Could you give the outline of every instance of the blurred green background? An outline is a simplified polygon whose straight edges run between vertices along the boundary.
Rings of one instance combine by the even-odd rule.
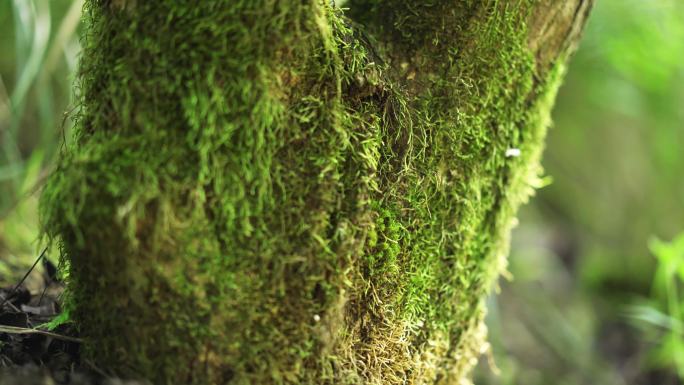
[[[65,117],[70,107],[74,92],[71,86],[76,68],[80,48],[77,33],[82,5],[82,1],[62,0],[0,0],[0,284],[7,286],[34,261],[37,255],[38,218],[37,211],[38,192],[63,142],[62,138],[68,137],[71,121]]]
[[[481,360],[475,384],[683,384],[684,354],[677,289],[684,275],[680,266],[684,261],[684,241],[668,246],[653,239],[673,240],[684,228],[684,0],[597,0],[580,48],[572,60],[553,114],[555,123],[550,130],[543,165],[554,183],[542,189],[521,214],[519,227],[515,230],[509,268],[513,281],[501,280],[501,295],[490,298],[488,319],[493,355],[501,375],[495,376],[488,360]]]
[[[684,306],[681,299],[684,276],[684,237],[676,238],[684,229],[684,0],[598,0],[580,48],[571,63],[554,112],[555,125],[550,131],[544,166],[553,183],[539,191],[533,202],[522,210],[519,227],[515,230],[509,268],[512,279],[501,279],[498,295],[490,297],[488,320],[491,348],[483,357],[475,373],[475,384],[679,384],[684,380]],[[42,183],[72,126],[66,112],[73,108],[73,81],[79,51],[78,32],[82,0],[0,0],[0,284],[6,286],[15,282],[37,256],[37,197]]]

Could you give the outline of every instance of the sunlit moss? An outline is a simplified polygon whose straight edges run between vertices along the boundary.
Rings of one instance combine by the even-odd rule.
[[[489,6],[426,7],[392,15],[392,32],[382,23],[362,34],[338,11],[316,2],[305,4],[269,1],[195,2],[114,2],[89,0],[85,9],[87,22],[80,78],[81,104],[74,144],[66,149],[42,196],[43,223],[48,236],[59,241],[71,275],[72,314],[88,341],[87,354],[99,365],[126,375],[149,377],[157,383],[316,384],[390,384],[457,383],[466,377],[483,339],[481,300],[502,266],[505,241],[515,210],[530,192],[529,184],[538,174],[538,161],[549,105],[539,101],[557,78],[536,72],[533,59],[526,49],[526,3],[511,6],[493,1]],[[378,8],[351,4],[372,19]],[[509,148],[521,148],[522,157],[506,157]]]

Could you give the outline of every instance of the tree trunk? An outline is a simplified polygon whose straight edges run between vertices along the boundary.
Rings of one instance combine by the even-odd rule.
[[[148,378],[157,384],[459,384],[465,381],[484,343],[483,298],[505,264],[509,233],[517,207],[529,196],[540,174],[539,158],[553,100],[566,62],[591,7],[591,0],[447,1],[353,0],[345,13],[320,0],[179,1],[91,0],[86,3],[77,128],[43,194],[42,211],[46,236],[58,242],[69,272],[70,314],[87,340],[84,353],[99,366],[122,375]]]

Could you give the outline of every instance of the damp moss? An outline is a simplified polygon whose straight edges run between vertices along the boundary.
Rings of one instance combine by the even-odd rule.
[[[455,384],[465,379],[482,345],[482,299],[504,265],[506,238],[517,207],[526,199],[539,173],[538,160],[559,71],[540,71],[527,47],[525,21],[534,2],[436,2],[432,7],[404,1],[351,1],[349,18],[326,2],[238,1],[122,1],[88,0],[85,7],[86,24],[79,78],[80,106],[73,143],[66,148],[42,195],[41,211],[45,235],[59,244],[69,272],[70,313],[87,341],[85,354],[100,367],[127,376],[146,377],[157,383],[306,384]],[[509,148],[520,148],[522,157],[506,157]]]

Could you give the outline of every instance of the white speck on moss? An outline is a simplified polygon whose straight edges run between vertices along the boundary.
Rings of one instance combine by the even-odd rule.
[[[505,156],[508,157],[519,157],[521,154],[521,150],[518,148],[508,148],[506,151]]]

